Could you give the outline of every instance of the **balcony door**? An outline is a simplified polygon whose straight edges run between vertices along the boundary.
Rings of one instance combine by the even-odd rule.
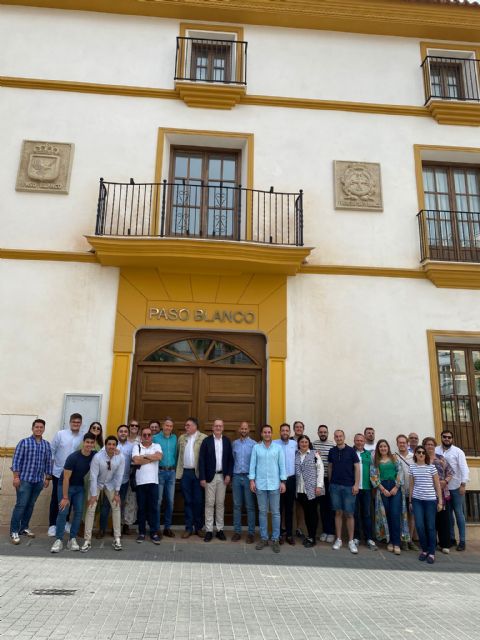
[[[477,261],[480,257],[480,169],[475,166],[466,166],[439,164],[424,164],[423,169],[423,175],[429,254],[432,259],[442,260]]]
[[[221,41],[202,39],[194,39],[191,45],[192,49],[190,69],[192,80],[212,82],[222,82],[226,83],[230,82],[231,70],[231,45]]]
[[[239,196],[238,188],[240,173],[240,150],[226,150],[176,147],[172,149],[170,166],[169,213],[169,235],[174,236],[232,240],[239,239],[239,214],[238,210]]]

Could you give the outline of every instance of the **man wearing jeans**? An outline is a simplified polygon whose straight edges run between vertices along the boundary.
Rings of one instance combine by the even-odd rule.
[[[159,515],[163,499],[165,503],[164,520],[164,526],[163,535],[167,537],[176,537],[171,528],[172,524],[173,508],[174,504],[176,467],[177,457],[177,436],[173,433],[174,423],[170,416],[164,419],[162,431],[153,437],[153,442],[160,445],[162,449],[163,457],[159,464]]]
[[[286,472],[287,476],[286,483],[286,491],[282,495],[280,499],[280,506],[281,516],[283,515],[285,529],[281,531],[280,545],[285,541],[292,545],[296,544],[293,535],[293,514],[295,502],[296,492],[295,459],[297,448],[297,439],[290,439],[290,427],[288,423],[283,423],[280,428],[280,434],[281,438],[274,441],[280,448],[284,455]]]
[[[270,425],[264,425],[261,432],[262,442],[253,447],[249,470],[250,488],[252,492],[257,494],[257,498],[259,511],[260,539],[256,546],[257,551],[268,545],[268,532],[267,515],[269,510],[272,518],[272,535],[273,551],[277,554],[280,550],[279,538],[280,534],[280,494],[285,493],[286,487],[285,483],[286,479],[285,458],[282,451],[278,445],[272,442],[272,429]]]
[[[248,530],[246,543],[251,545],[254,541],[255,531],[255,511],[254,498],[249,485],[248,476],[252,451],[255,445],[255,441],[249,437],[249,426],[248,422],[241,422],[238,433],[240,437],[232,443],[232,448],[234,463],[232,484],[233,502],[233,515],[234,533],[231,540],[235,542],[240,540],[242,527],[241,523],[242,509],[244,503],[247,511],[247,522]]]
[[[443,456],[452,468],[454,474],[448,485],[451,498],[449,502],[450,532],[451,542],[452,546],[456,544],[454,522],[454,513],[459,533],[459,542],[457,546],[457,551],[465,551],[465,535],[466,531],[464,507],[466,486],[469,480],[469,471],[464,453],[460,448],[453,445],[453,432],[446,430],[441,433],[441,444],[436,449],[436,453]]]
[[[179,437],[178,446],[178,458],[176,472],[176,477],[180,482],[181,489],[184,500],[185,518],[185,530],[181,536],[185,539],[194,534],[202,538],[204,537],[203,527],[204,519],[203,507],[204,501],[203,491],[199,479],[199,456],[201,444],[207,436],[198,430],[198,419],[189,416],[185,423],[185,433]]]
[[[16,545],[20,543],[20,535],[24,534],[31,538],[35,536],[29,528],[29,524],[36,501],[42,489],[48,487],[52,474],[52,457],[50,444],[42,438],[45,428],[45,421],[41,419],[35,419],[32,425],[32,435],[20,441],[16,447],[12,462],[13,482],[16,492],[17,499],[12,515],[10,529],[11,542]]]
[[[159,528],[158,493],[158,470],[159,462],[162,458],[162,450],[160,445],[152,442],[152,431],[150,427],[144,426],[141,431],[141,442],[134,444],[132,452],[132,463],[139,466],[136,472],[136,491],[138,511],[137,510],[138,530],[137,543],[143,543],[146,536],[146,522],[148,521],[151,541],[155,544],[160,544],[160,539],[157,532]]]
[[[67,457],[64,468],[58,482],[58,514],[56,522],[56,539],[51,548],[51,553],[59,553],[63,548],[63,538],[70,504],[73,510],[73,520],[70,530],[70,539],[66,547],[72,551],[79,551],[79,546],[76,539],[82,518],[85,494],[84,485],[85,476],[89,473],[92,460],[95,455],[94,448],[96,441],[95,435],[89,432],[84,435],[81,450],[74,452]]]

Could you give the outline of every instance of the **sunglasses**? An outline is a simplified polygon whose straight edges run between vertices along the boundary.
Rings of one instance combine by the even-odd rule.
[[[426,451],[422,450],[418,450],[414,453],[416,453],[416,455],[425,455],[426,453]]]
[[[144,437],[151,437],[152,435],[152,433],[145,433],[145,432],[141,435]]]
[[[443,438],[441,439],[447,439],[451,440],[452,438],[452,436],[445,435],[441,437]]]
[[[107,467],[108,471],[111,471],[111,462],[109,459],[107,462]]]

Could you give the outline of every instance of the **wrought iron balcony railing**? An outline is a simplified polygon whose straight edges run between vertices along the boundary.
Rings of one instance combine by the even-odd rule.
[[[247,85],[247,42],[236,40],[224,40],[203,38],[177,37],[175,69],[175,80],[240,85]]]
[[[187,182],[135,183],[132,178],[129,183],[106,182],[101,177],[97,210],[96,235],[142,237],[173,237],[244,241],[266,244],[303,246],[303,192],[293,193],[277,193],[272,186],[268,192],[217,182],[208,184]]]
[[[455,444],[461,448],[467,455],[476,456],[480,455],[480,426],[479,422],[480,400],[480,396],[472,395],[443,395],[442,393],[441,398],[442,428],[452,430],[455,440]]]
[[[480,262],[480,213],[457,211],[431,210],[421,210],[417,215],[419,226],[421,253],[421,260],[429,259],[433,260],[467,262]]]
[[[434,56],[428,56],[423,60],[422,65],[425,93],[425,105],[431,100],[480,101],[479,81],[480,60],[469,58]]]

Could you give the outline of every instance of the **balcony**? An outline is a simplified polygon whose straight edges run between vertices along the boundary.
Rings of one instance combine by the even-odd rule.
[[[480,288],[480,213],[457,211],[429,210],[421,210],[417,215],[419,231],[422,266],[431,280],[438,286],[465,288]]]
[[[227,40],[208,38],[177,37],[175,68],[175,86],[183,100],[191,107],[229,109],[239,103],[246,90],[247,78],[247,42],[233,39]]]
[[[425,57],[421,65],[425,92],[425,104],[435,119],[441,124],[452,124],[472,126],[480,126],[480,97],[479,82],[480,60],[467,57],[429,56]]]
[[[195,269],[201,264],[211,272],[219,269],[294,274],[311,251],[303,247],[303,192],[289,193],[276,192],[273,187],[266,191],[228,185],[218,182],[206,184],[185,182],[137,183],[132,179],[127,183],[108,182],[100,179],[95,235],[87,237],[102,263],[111,265],[168,264],[169,267],[190,264]]]

